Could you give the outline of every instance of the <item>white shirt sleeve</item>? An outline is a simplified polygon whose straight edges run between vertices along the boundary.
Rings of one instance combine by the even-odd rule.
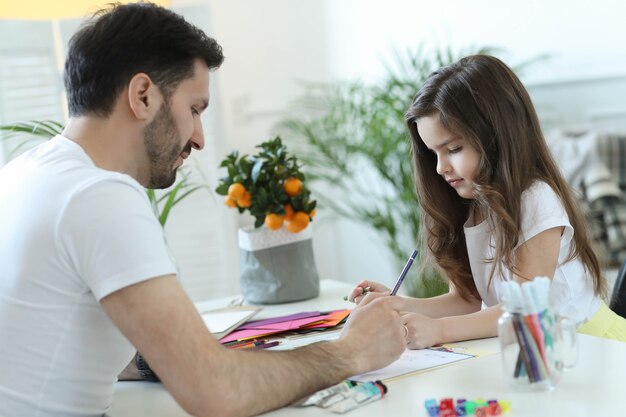
[[[559,197],[552,189],[549,185],[541,181],[536,181],[530,188],[523,192],[521,202],[521,235],[517,247],[544,231],[557,227],[563,227],[565,228],[561,238],[561,248],[567,246],[573,237],[573,229],[571,225],[566,211]]]
[[[176,266],[168,251],[162,228],[152,210],[144,190],[123,180],[113,180],[109,179],[96,182],[74,193],[67,203],[56,229],[57,239],[70,266],[93,293],[98,301],[121,288],[152,278],[169,274],[176,274]]]

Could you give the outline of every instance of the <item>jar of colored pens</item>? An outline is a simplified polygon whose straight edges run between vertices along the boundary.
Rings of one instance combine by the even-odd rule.
[[[564,369],[575,366],[578,354],[577,336],[575,326],[571,320],[554,314],[549,307],[549,298],[550,280],[545,277],[538,277],[533,280],[522,284],[512,281],[502,283],[501,288],[503,313],[498,322],[498,333],[500,340],[504,377],[515,390],[522,391],[543,391],[553,389],[560,382]]]

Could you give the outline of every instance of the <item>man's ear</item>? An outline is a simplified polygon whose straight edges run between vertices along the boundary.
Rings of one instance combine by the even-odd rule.
[[[128,85],[128,100],[130,108],[137,119],[144,120],[151,120],[161,106],[162,101],[162,97],[158,88],[152,81],[148,75],[144,73],[138,73],[132,77]]]

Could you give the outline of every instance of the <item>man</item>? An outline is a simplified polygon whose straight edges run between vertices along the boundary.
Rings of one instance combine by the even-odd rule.
[[[193,150],[203,149],[204,141],[200,115],[208,105],[209,70],[220,66],[223,59],[220,45],[177,15],[154,5],[140,3],[113,7],[82,27],[71,39],[64,76],[71,118],[62,134],[11,162],[0,172],[0,416],[102,416],[110,406],[117,376],[138,349],[182,407],[191,414],[206,416],[252,415],[287,404],[297,398],[353,375],[384,366],[397,358],[406,346],[398,313],[375,302],[355,309],[338,340],[286,352],[251,352],[226,350],[213,338],[175,277],[176,269],[167,252],[161,228],[150,209],[143,187],[164,188],[174,183],[176,171]]]

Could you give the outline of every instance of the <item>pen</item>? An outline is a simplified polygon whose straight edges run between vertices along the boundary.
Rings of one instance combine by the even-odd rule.
[[[247,340],[235,341],[224,343],[223,346],[229,349],[235,349],[249,347],[253,347],[261,345],[268,343],[268,340],[264,339],[249,339]]]
[[[265,349],[271,347],[278,346],[280,343],[280,341],[274,341],[270,342],[262,340],[258,341],[253,341],[239,345],[228,347],[230,349],[246,349],[250,348],[261,349]]]
[[[363,289],[362,296],[366,295],[370,290],[371,290],[369,286],[364,288]],[[343,297],[344,302],[345,301],[348,301],[348,297],[347,295]]]
[[[418,253],[415,249],[408,259],[395,284],[390,294],[391,296],[396,295],[400,287],[412,265]]]
[[[251,347],[254,347],[256,342],[254,340],[251,340],[247,341],[243,341],[240,343],[238,343],[230,345],[226,345],[224,346],[228,349],[239,349]]]
[[[271,342],[259,344],[255,346],[258,349],[264,349],[274,347],[280,345],[281,342],[277,340]]]

